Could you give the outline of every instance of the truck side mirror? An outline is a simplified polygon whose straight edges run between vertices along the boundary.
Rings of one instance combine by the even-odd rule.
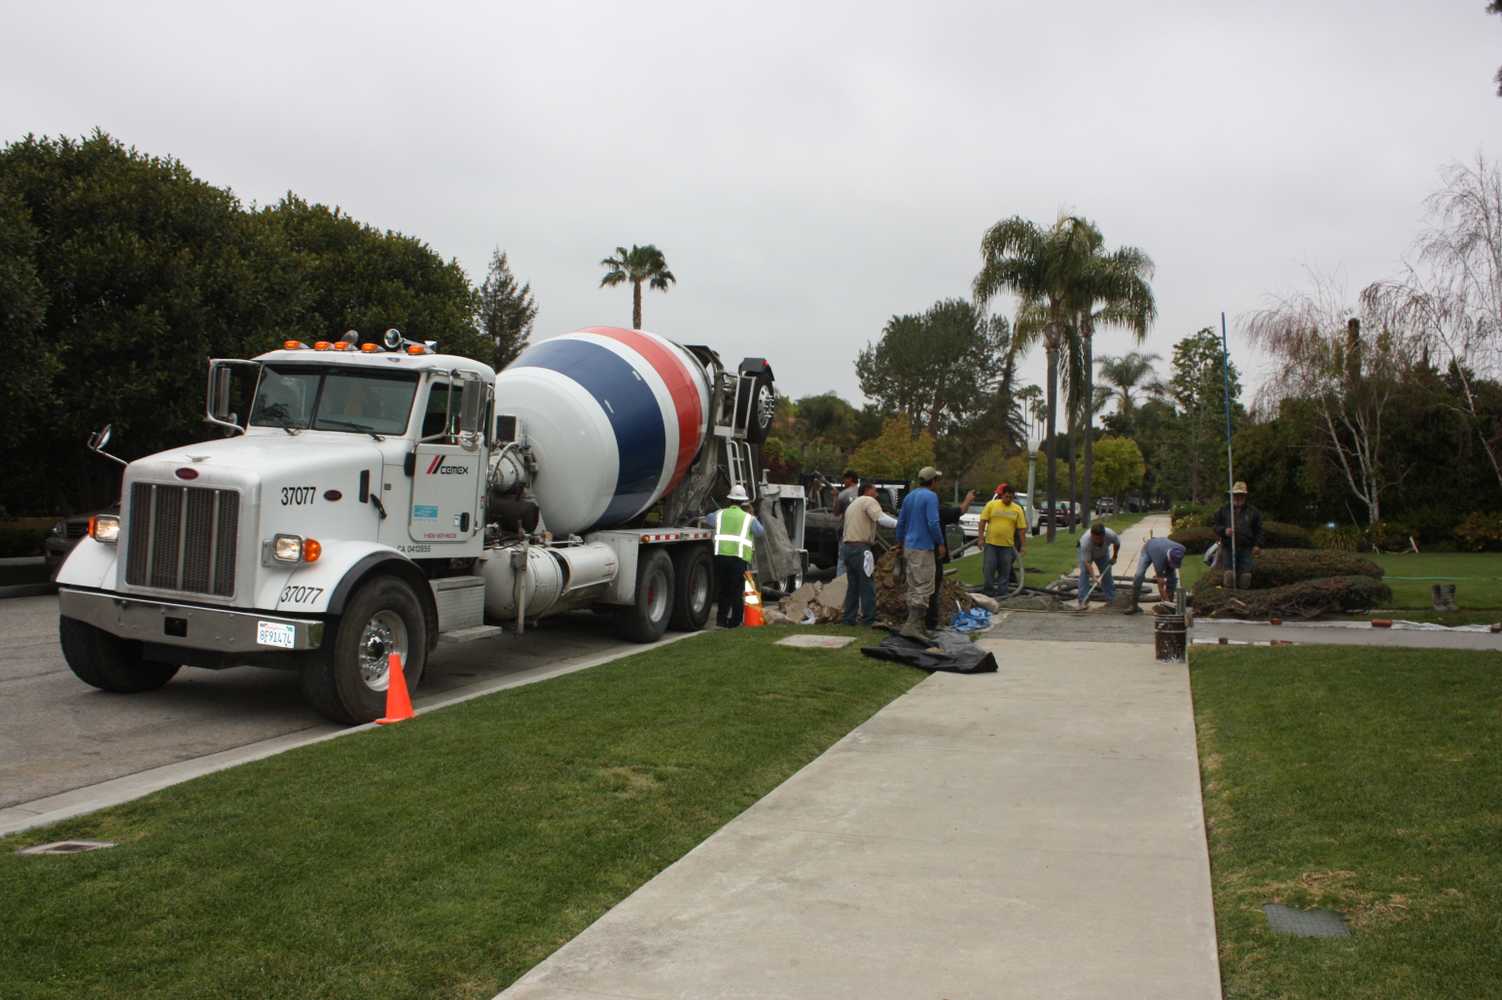
[[[106,424],[102,428],[91,435],[88,441],[88,448],[92,451],[100,451],[107,446],[112,434],[112,424]]]
[[[474,436],[483,430],[483,412],[485,401],[485,384],[477,379],[464,379],[461,384],[459,423],[459,430],[461,434]]]
[[[230,401],[231,372],[228,366],[221,365],[215,368],[213,376],[211,408],[211,413],[216,420],[227,422],[234,422],[234,415],[229,411]]]

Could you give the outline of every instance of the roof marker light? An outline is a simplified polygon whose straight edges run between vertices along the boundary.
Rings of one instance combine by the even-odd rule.
[[[319,351],[326,351],[331,348],[331,344],[326,341],[318,341],[313,345],[313,349]]]
[[[290,350],[294,350],[307,349],[307,345],[299,341],[293,340],[287,340],[283,342],[283,349]]]
[[[409,355],[420,355],[429,353],[428,349],[421,345],[414,344],[408,346],[406,350]]]
[[[373,353],[379,350],[378,345],[369,342],[360,344],[360,351],[363,353]]]

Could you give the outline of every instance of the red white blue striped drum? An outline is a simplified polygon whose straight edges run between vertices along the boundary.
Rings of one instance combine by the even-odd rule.
[[[607,529],[631,522],[680,483],[707,438],[710,386],[705,368],[686,350],[665,338],[644,331],[594,327],[533,344],[496,377],[496,413],[518,416],[539,466],[532,484],[545,525],[555,536]]]

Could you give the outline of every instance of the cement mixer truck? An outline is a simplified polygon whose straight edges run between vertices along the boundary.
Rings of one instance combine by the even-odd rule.
[[[713,593],[713,534],[700,521],[737,484],[752,496],[769,536],[756,550],[758,580],[765,588],[796,590],[806,569],[803,488],[769,483],[758,459],[776,405],[772,369],[764,359],[748,358],[731,370],[706,346],[686,346],[645,331],[597,327],[535,343],[502,372],[390,331],[371,341],[352,331],[335,341],[289,342],[254,359],[209,361],[206,420],[228,435],[127,462],[108,454],[108,428],[90,446],[125,466],[119,515],[99,514],[58,574],[60,638],[65,660],[83,682],[115,692],[144,692],[165,685],[182,667],[266,666],[297,670],[305,697],[322,715],[347,724],[373,720],[384,712],[390,653],[400,654],[409,686],[417,685],[440,638],[523,631],[542,617],[585,608],[607,615],[630,640],[653,643],[669,629],[692,631],[706,626]]]

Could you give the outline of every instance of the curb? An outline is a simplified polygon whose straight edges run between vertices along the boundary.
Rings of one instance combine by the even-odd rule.
[[[301,731],[272,737],[191,760],[164,765],[0,809],[0,838],[134,800],[173,785],[297,748],[349,735],[383,728],[374,723],[345,727],[331,723],[317,724]],[[569,674],[710,633],[708,629],[700,632],[669,635],[650,647],[634,645],[605,653],[562,659],[558,664],[476,685],[471,689],[416,706],[418,716],[484,696]]]
[[[0,599],[51,595],[56,592],[56,586],[53,582],[0,586]]]

